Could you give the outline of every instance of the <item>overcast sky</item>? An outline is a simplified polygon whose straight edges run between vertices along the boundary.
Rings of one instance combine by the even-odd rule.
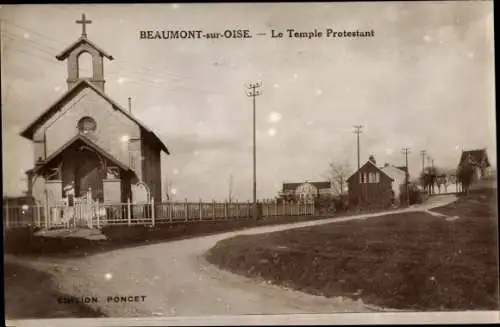
[[[492,2],[468,2],[416,3],[219,4],[215,5],[180,4],[139,5],[3,6],[0,10],[3,21],[2,66],[3,162],[4,194],[15,195],[25,189],[24,170],[34,167],[32,144],[18,133],[66,91],[66,63],[57,61],[54,57],[81,35],[81,26],[74,23],[84,11],[92,23],[87,28],[88,38],[116,58],[105,63],[106,93],[126,108],[128,96],[133,98],[133,113],[159,135],[171,152],[162,165],[164,174],[175,190],[177,199],[222,199],[227,196],[231,177],[234,196],[241,201],[251,199],[252,190],[252,101],[246,94],[245,84],[253,79],[263,81],[262,95],[257,98],[257,170],[258,197],[275,197],[283,181],[325,180],[329,162],[346,162],[356,168],[356,141],[352,125],[364,125],[361,137],[361,161],[366,161],[371,153],[379,163],[405,164],[401,148],[410,146],[409,171],[415,177],[421,168],[420,150],[426,149],[438,167],[456,167],[461,148],[487,148],[491,160],[496,166]],[[375,30],[375,37],[367,39],[274,39],[256,36],[247,40],[139,40],[139,30],[168,29],[195,29],[218,32],[227,29],[250,29],[252,34],[294,28],[301,31],[331,28],[338,30]]]

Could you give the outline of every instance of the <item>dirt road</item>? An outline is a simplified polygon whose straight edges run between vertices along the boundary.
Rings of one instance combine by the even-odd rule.
[[[7,256],[6,261],[12,260],[52,274],[60,292],[74,296],[97,297],[99,302],[88,306],[98,309],[110,317],[192,316],[209,315],[273,314],[352,312],[361,312],[376,311],[381,309],[365,306],[362,302],[343,298],[328,299],[282,288],[242,277],[217,269],[204,261],[202,255],[218,241],[235,235],[264,233],[294,228],[350,220],[374,218],[388,213],[377,213],[291,224],[257,228],[171,242],[117,250],[77,259],[63,260],[41,258],[29,261]],[[424,210],[448,204],[456,200],[454,195],[433,196],[424,205],[393,211],[395,213]],[[113,302],[125,296],[135,302],[121,303]],[[111,303],[106,301],[111,296]]]

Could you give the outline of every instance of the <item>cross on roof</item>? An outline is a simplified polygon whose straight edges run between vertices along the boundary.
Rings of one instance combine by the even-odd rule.
[[[81,19],[76,21],[77,24],[81,24],[82,26],[82,35],[83,37],[87,37],[86,30],[86,24],[91,24],[92,22],[91,20],[87,20],[85,15],[83,12]]]

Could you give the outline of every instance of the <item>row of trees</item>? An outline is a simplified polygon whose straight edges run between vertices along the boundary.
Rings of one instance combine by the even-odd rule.
[[[420,184],[428,194],[436,194],[436,187],[440,194],[443,187],[446,193],[449,185],[452,184],[460,184],[463,192],[468,193],[469,188],[474,178],[474,166],[467,162],[455,169],[442,169],[435,167],[426,167],[420,176]]]

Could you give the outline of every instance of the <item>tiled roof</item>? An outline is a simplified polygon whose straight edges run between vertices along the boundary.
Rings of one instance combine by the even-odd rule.
[[[398,180],[396,179],[403,177],[403,179],[406,175],[406,171],[399,168],[401,167],[389,165],[382,168],[381,169],[383,172],[394,180]]]
[[[407,171],[407,167],[405,166],[393,166],[396,168],[400,170],[401,170],[406,173]]]

